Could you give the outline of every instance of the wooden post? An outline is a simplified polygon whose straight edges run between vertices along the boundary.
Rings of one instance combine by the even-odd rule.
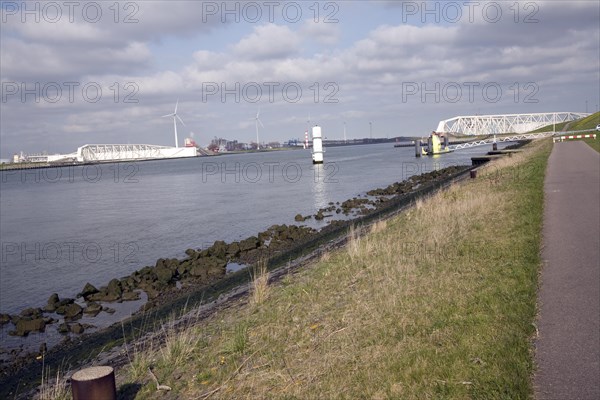
[[[114,369],[109,366],[95,366],[78,371],[72,376],[71,383],[73,400],[116,400],[116,386],[115,382]]]

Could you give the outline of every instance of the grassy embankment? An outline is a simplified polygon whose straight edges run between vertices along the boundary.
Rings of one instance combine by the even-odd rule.
[[[186,398],[434,398],[518,399],[531,397],[532,358],[530,341],[535,332],[536,292],[542,216],[544,170],[551,147],[550,140],[532,143],[526,152],[503,159],[479,171],[479,177],[439,193],[398,216],[375,224],[368,235],[360,237],[352,231],[347,248],[323,255],[317,264],[274,285],[259,284],[248,302],[241,300],[230,308],[179,333],[164,328],[164,346],[137,350],[128,366],[117,372],[121,389],[139,387],[136,398],[162,398],[147,370],[150,365],[161,384],[173,388],[171,394]]]
[[[593,129],[600,123],[600,112],[597,112],[583,119],[574,122],[568,129],[576,130]],[[595,131],[596,135],[596,139],[590,138],[581,139],[593,148],[600,153],[600,132]]]
[[[557,124],[556,125],[555,130],[559,133],[566,125],[568,131],[577,130],[584,130],[595,129],[598,124],[600,124],[600,112],[597,112],[585,118],[579,120]],[[597,151],[600,152],[600,132],[597,131],[593,132],[592,131],[586,133],[596,133],[597,136],[596,139],[590,138],[579,139],[585,142]],[[553,130],[553,125],[549,125],[536,130],[532,132],[548,132]]]

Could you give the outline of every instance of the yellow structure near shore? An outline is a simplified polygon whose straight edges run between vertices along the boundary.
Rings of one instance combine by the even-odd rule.
[[[440,154],[449,153],[452,151],[448,145],[448,136],[442,136],[436,132],[432,132],[427,141],[427,146],[423,147],[420,141],[416,141],[416,157],[425,156],[436,155]]]

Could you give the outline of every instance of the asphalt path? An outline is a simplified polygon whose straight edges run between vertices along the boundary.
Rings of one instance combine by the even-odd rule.
[[[539,334],[536,343],[536,357],[537,370],[534,377],[535,399],[550,400],[600,399],[600,187],[600,154],[581,141],[555,143],[549,159],[544,186],[545,196],[542,257],[544,262],[541,274],[540,290],[538,296],[539,316],[537,321]]]

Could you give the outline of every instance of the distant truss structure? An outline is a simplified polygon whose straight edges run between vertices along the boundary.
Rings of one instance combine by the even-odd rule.
[[[175,147],[141,144],[87,144],[78,148],[77,153],[77,161],[82,162],[130,161],[135,160],[142,160],[172,158],[191,157],[196,156],[196,147]]]
[[[436,130],[437,133],[448,133],[464,135],[488,135],[510,133],[525,133],[548,125],[557,124],[563,122],[571,121],[589,116],[589,113],[573,112],[555,112],[551,113],[516,114],[494,115],[460,116],[440,121]]]

